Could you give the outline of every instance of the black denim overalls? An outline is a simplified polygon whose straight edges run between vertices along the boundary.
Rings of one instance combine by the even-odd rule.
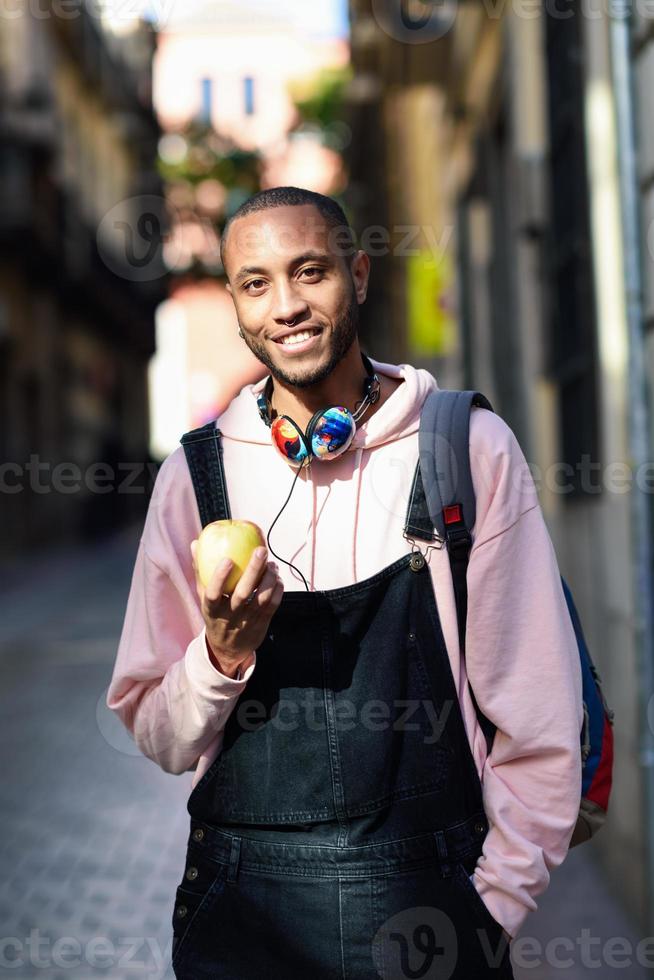
[[[222,750],[193,790],[187,804],[191,818],[186,867],[173,910],[173,969],[178,980],[214,980],[368,980],[513,978],[507,941],[470,880],[488,829],[479,777],[467,738],[441,628],[429,570],[420,552],[405,555],[371,577],[348,587],[323,591],[286,591],[257,655],[256,667],[226,724]],[[209,471],[189,461],[196,485],[213,485],[210,520],[230,517],[219,438]],[[414,532],[425,526],[424,499],[415,477],[406,523]],[[190,435],[211,431],[211,423]],[[210,514],[201,507],[203,525]]]

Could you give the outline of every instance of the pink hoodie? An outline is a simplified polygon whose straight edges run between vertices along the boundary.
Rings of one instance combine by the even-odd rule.
[[[470,427],[472,475],[478,502],[468,574],[469,600],[465,665],[460,656],[453,588],[446,550],[430,550],[430,569],[444,636],[469,740],[483,785],[483,797],[490,828],[472,880],[492,915],[514,937],[550,880],[550,871],[564,860],[578,814],[581,789],[580,733],[582,722],[582,692],[580,663],[555,556],[528,466],[510,427],[495,413],[474,407]],[[195,767],[194,786],[221,749],[224,725],[256,666],[256,656],[239,680],[222,675],[209,660],[203,621],[196,592],[189,545],[202,529],[182,445],[163,461],[157,477],[138,550],[121,638],[106,704],[122,719],[141,751],[167,772],[179,774]],[[412,549],[402,532],[417,457],[419,417],[424,398],[438,384],[430,373],[407,364],[386,364],[370,358],[376,370],[404,381],[370,419],[361,423],[349,449],[337,459],[301,471],[288,504],[270,534],[272,549],[302,570],[311,589],[335,589],[368,578]],[[272,448],[269,430],[259,416],[255,399],[265,382],[245,386],[220,417],[228,494],[233,518],[254,520],[266,534],[288,495],[296,472]],[[489,757],[466,682],[466,668],[481,710],[498,727]],[[299,575],[278,560],[285,590],[305,590]]]

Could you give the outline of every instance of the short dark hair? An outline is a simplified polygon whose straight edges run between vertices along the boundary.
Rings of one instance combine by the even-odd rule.
[[[291,186],[281,186],[263,190],[248,198],[228,219],[223,230],[220,243],[220,256],[223,267],[228,231],[234,221],[249,214],[283,206],[313,205],[326,220],[329,227],[343,229],[346,239],[344,253],[352,255],[356,249],[356,236],[342,208],[335,199],[307,189]]]

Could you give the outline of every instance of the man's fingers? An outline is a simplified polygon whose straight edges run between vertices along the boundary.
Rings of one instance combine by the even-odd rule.
[[[269,565],[267,570],[258,586],[257,591],[252,603],[260,607],[266,606],[271,600],[278,585],[282,583],[275,568]]]
[[[215,602],[219,600],[225,593],[225,586],[233,566],[233,562],[229,559],[223,559],[217,566],[205,591],[205,596],[209,602]]]
[[[259,584],[266,569],[267,548],[255,549],[245,570],[234,590],[231,604],[233,610],[245,602]]]
[[[277,565],[266,561],[268,553],[266,547],[259,549],[255,549],[230,598],[230,606],[233,611],[247,604],[246,600],[256,591],[257,606],[269,600],[276,581]],[[209,583],[204,590],[204,598],[213,605],[226,597],[225,585],[233,567],[231,560],[226,559],[216,567]],[[198,594],[201,598],[202,586],[197,565],[197,539],[192,541],[190,547]],[[258,602],[261,594],[262,601]]]
[[[275,585],[270,598],[270,601],[277,605],[280,603],[284,592],[284,586],[283,582],[281,578],[277,577]]]
[[[211,580],[205,590],[200,579],[197,561],[197,539],[194,539],[190,544],[193,568],[196,580],[196,585],[199,597],[202,598],[202,594],[203,588],[206,598],[211,601],[214,601],[222,595],[224,590],[224,584],[231,570],[231,561],[228,567],[223,569],[221,564],[215,569]],[[221,590],[216,593],[216,589]]]

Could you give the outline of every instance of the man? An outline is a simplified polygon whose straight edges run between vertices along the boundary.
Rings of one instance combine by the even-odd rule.
[[[580,791],[581,672],[555,557],[529,470],[511,429],[494,413],[475,407],[470,423],[471,465],[478,505],[468,572],[469,596],[465,664],[461,657],[447,552],[424,547],[427,561],[414,561],[404,531],[417,461],[420,408],[437,381],[425,370],[366,358],[357,338],[358,308],[365,301],[370,264],[334,200],[297,188],[273,188],[251,198],[233,216],[222,239],[223,260],[244,341],[270,373],[261,383],[246,385],[217,420],[226,500],[221,516],[256,522],[280,564],[255,554],[231,596],[222,594],[229,569],[217,569],[205,590],[195,574],[195,543],[202,525],[183,447],[170,454],[160,468],[141,539],[108,704],[129,728],[142,752],[169,773],[194,769],[187,868],[175,902],[173,966],[177,977],[279,978],[512,977],[508,946],[565,856],[578,814]],[[302,430],[330,405],[357,417],[354,438],[332,457],[309,453],[302,438],[278,441],[271,426],[284,415]],[[482,712],[498,727],[490,755],[470,697],[468,678]]]

